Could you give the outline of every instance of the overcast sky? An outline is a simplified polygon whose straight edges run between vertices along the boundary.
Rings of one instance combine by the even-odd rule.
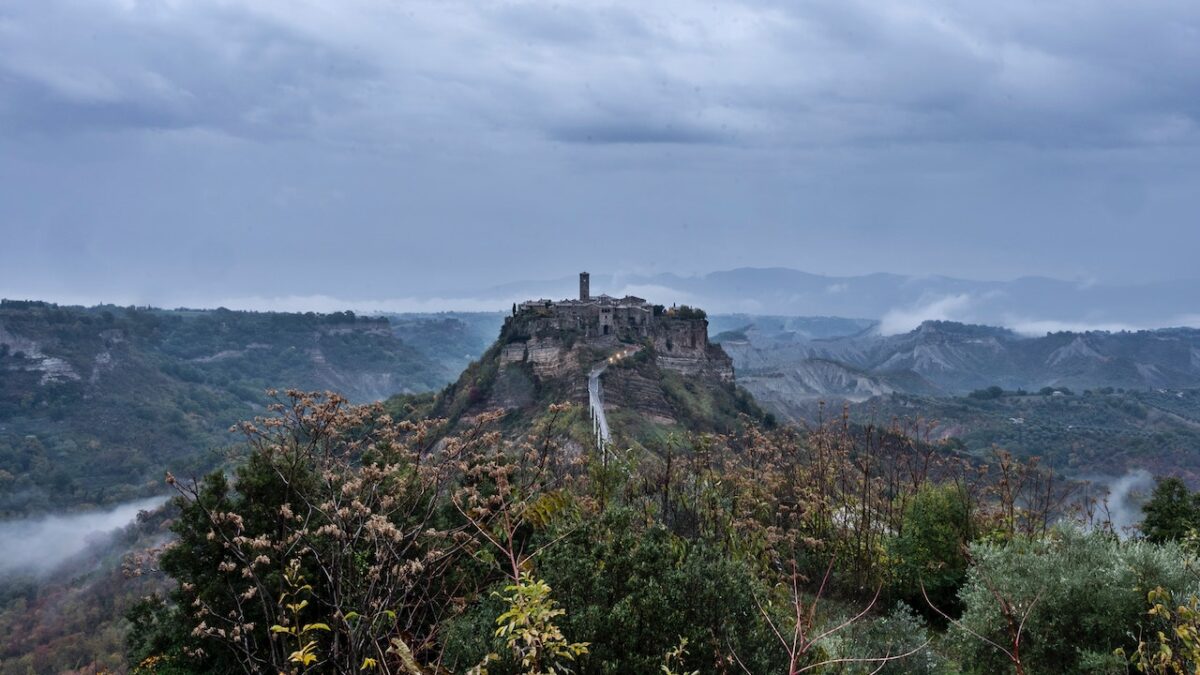
[[[1200,4],[1193,0],[977,2],[776,1],[533,2],[334,0],[8,0],[0,3],[0,296],[207,306],[233,298],[324,295],[340,298],[387,299],[564,275],[576,270],[693,273],[743,266],[785,266],[826,274],[892,272],[1002,279],[1034,274],[1127,283],[1195,276],[1200,239]]]

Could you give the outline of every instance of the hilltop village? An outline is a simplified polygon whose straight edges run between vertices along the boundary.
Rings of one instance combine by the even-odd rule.
[[[613,350],[625,345],[640,345],[652,348],[659,366],[683,374],[711,374],[724,381],[732,381],[734,376],[732,361],[720,346],[708,343],[708,323],[704,311],[685,306],[667,308],[634,296],[617,298],[604,294],[591,296],[589,273],[581,272],[579,279],[579,295],[577,299],[525,301],[514,306],[512,315],[506,319],[502,335],[506,343],[501,354],[501,364],[530,362],[539,376],[554,375],[565,349],[569,350],[577,344],[602,350]]]

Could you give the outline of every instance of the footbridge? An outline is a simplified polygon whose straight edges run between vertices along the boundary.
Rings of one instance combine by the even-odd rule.
[[[605,411],[603,399],[603,386],[601,377],[609,365],[616,363],[635,354],[641,348],[636,346],[624,349],[595,364],[588,374],[588,383],[589,405],[598,451],[603,454],[607,453],[608,447],[611,441],[611,435]]]

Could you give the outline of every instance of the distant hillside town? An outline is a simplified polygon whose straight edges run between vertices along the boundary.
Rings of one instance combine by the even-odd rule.
[[[502,357],[504,363],[530,361],[537,367],[545,360],[551,360],[547,352],[554,352],[556,361],[560,349],[578,341],[599,348],[614,348],[621,344],[647,344],[653,347],[660,366],[686,373],[712,371],[725,380],[733,380],[732,362],[720,347],[709,343],[707,318],[704,311],[686,306],[668,308],[634,296],[615,298],[605,294],[591,296],[589,272],[579,274],[579,295],[577,299],[550,300],[544,299],[523,302],[513,306],[513,314],[506,319],[503,333],[507,342]]]

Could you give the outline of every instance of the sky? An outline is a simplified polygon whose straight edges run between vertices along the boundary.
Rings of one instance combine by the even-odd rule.
[[[1200,240],[1200,4],[1193,1],[826,1],[484,2],[480,0],[9,0],[0,3],[0,297],[209,307],[251,297],[294,308],[315,297],[375,302],[414,297],[436,307],[439,299],[514,280],[555,278],[578,271],[693,274],[745,266],[781,266],[834,276],[880,272],[1002,280],[1037,274],[1089,283],[1137,283],[1193,277]]]

